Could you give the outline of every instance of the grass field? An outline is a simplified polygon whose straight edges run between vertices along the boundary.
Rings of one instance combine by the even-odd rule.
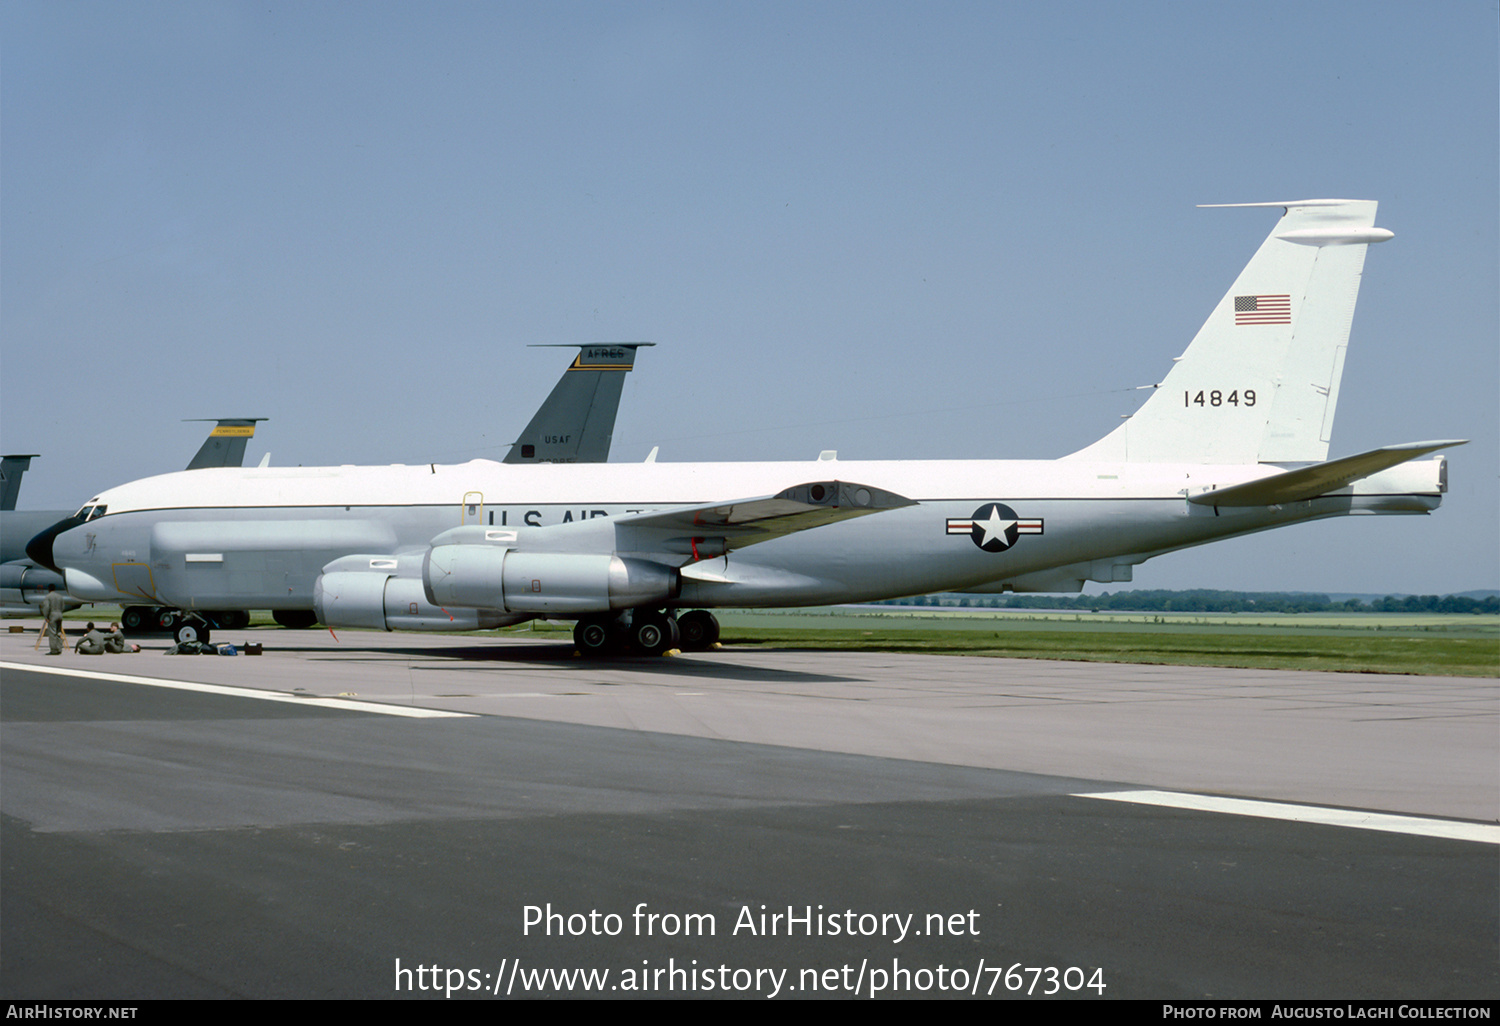
[[[880,651],[972,656],[1263,668],[1500,677],[1500,617],[1438,614],[1224,614],[1084,613],[1029,610],[942,610],[877,606],[754,611],[720,610],[725,648]],[[504,631],[566,636],[573,630],[570,622],[540,622]],[[116,609],[100,606],[69,613],[70,625],[89,618],[103,625],[119,615]],[[253,626],[275,628],[268,614],[255,614]]]
[[[1022,610],[917,611],[879,607],[840,607],[832,609],[723,612],[723,644],[790,649],[889,651],[996,657],[1474,676],[1500,676],[1500,617],[1406,614],[1278,615],[1107,613],[1100,614]]]

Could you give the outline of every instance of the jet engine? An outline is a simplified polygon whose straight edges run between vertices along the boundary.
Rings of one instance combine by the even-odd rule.
[[[520,552],[501,546],[452,544],[432,546],[423,561],[422,577],[427,600],[436,606],[499,609],[511,612],[570,617],[642,606],[662,606],[676,597],[680,590],[680,576],[677,569],[647,560],[595,553]]]
[[[62,576],[49,570],[20,563],[8,563],[0,566],[0,603],[7,605],[37,605],[45,595],[47,586],[51,585],[61,592],[65,591],[65,583]]]
[[[531,619],[526,615],[514,615],[488,608],[439,608],[427,602],[421,578],[395,576],[394,560],[363,557],[340,559],[327,567],[314,584],[314,605],[319,621],[330,627],[363,628],[392,631],[452,631],[494,629]],[[363,569],[342,569],[366,559],[370,566]],[[375,564],[390,563],[389,568]]]

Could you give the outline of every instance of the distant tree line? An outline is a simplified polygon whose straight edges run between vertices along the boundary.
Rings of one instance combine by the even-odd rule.
[[[1254,593],[1199,589],[1183,591],[1157,590],[1126,591],[1089,596],[1072,596],[1032,594],[993,596],[943,594],[889,601],[882,604],[974,608],[1055,609],[1087,611],[1127,611],[1217,613],[1314,613],[1318,612],[1492,614],[1500,613],[1500,596],[1490,595],[1480,599],[1462,595],[1392,596],[1367,601],[1355,597],[1337,603],[1324,594],[1298,593]]]

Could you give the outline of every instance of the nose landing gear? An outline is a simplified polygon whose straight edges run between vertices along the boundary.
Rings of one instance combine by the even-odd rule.
[[[171,628],[175,642],[180,645],[185,643],[194,642],[206,644],[210,641],[210,627],[208,621],[202,617],[192,613],[179,613],[174,618],[174,622]]]

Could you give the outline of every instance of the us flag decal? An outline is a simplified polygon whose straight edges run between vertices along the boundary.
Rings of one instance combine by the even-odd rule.
[[[1291,324],[1289,295],[1248,295],[1234,297],[1235,321],[1236,325],[1279,324]]]

